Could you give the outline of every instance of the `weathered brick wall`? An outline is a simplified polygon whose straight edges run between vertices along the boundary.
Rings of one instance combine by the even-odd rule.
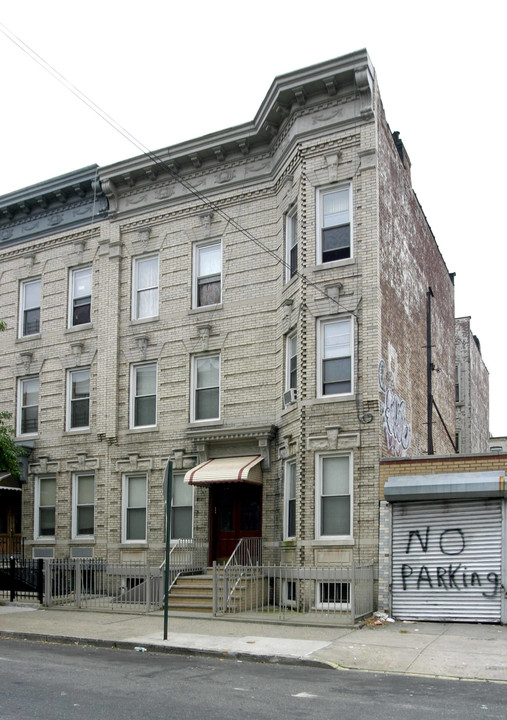
[[[479,453],[488,451],[489,429],[489,375],[477,343],[471,331],[469,317],[456,318],[456,362],[459,368],[460,390],[460,397],[456,407],[456,429],[460,436],[460,453]]]

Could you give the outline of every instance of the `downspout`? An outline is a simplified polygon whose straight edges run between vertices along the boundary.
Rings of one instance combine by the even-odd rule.
[[[432,386],[432,374],[433,370],[432,355],[432,343],[431,320],[431,299],[434,295],[430,286],[427,292],[427,320],[426,324],[427,334],[427,341],[426,345],[427,349],[427,455],[434,455],[432,424],[433,405]]]

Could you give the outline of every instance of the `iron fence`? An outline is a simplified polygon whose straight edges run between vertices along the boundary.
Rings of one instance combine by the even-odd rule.
[[[209,546],[207,542],[190,539],[179,539],[171,548],[169,556],[169,576],[168,581],[169,589],[173,586],[177,579],[181,575],[189,575],[204,572],[207,566]],[[165,568],[165,560],[161,567],[162,572]]]
[[[0,557],[0,595],[7,598],[12,602],[16,599],[34,599],[43,602],[43,569],[42,560],[27,560],[17,557]]]

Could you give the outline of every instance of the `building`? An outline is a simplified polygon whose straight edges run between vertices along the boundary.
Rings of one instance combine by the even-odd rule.
[[[172,532],[175,539],[193,537],[209,544],[209,561],[228,557],[241,537],[262,536],[266,557],[273,561],[320,564],[379,561],[379,458],[452,452],[455,432],[454,284],[411,185],[410,160],[398,133],[392,133],[385,119],[375,72],[366,51],[361,51],[276,78],[252,122],[106,167],[88,169],[0,198],[1,303],[7,324],[0,381],[1,403],[15,415],[18,440],[34,440],[27,484],[23,488],[23,534],[33,556],[86,556],[162,561],[164,545],[163,473],[168,457],[174,461]]]
[[[478,337],[472,334],[470,327],[470,317],[456,318],[456,378],[455,382],[456,390],[456,444],[458,452],[468,454],[483,453],[488,451],[489,436],[489,374],[481,354],[481,347]]]

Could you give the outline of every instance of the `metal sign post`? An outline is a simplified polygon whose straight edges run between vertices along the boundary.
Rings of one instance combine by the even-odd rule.
[[[171,531],[171,510],[172,488],[172,476],[173,462],[168,460],[164,473],[163,490],[166,509],[166,533],[165,556],[164,592],[164,626],[163,639],[167,641],[168,619],[168,603],[169,581],[169,559]]]

